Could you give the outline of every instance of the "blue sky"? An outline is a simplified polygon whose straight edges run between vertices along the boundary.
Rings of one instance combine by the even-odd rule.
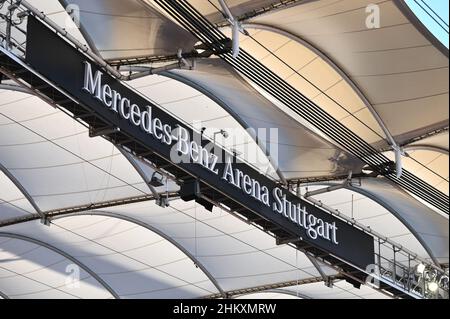
[[[406,2],[414,12],[416,15],[443,44],[448,48],[449,46],[449,39],[448,28],[445,23],[448,25],[449,21],[449,0],[406,0]],[[419,4],[431,14],[442,26],[441,28],[419,5]],[[445,21],[443,22],[431,12],[429,8],[426,7],[427,4],[436,14],[440,16],[441,19]]]

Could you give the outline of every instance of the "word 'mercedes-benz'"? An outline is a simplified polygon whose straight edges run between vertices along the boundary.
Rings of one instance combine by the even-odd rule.
[[[144,112],[139,105],[133,103],[129,98],[122,95],[107,84],[102,83],[103,72],[98,71],[93,75],[91,63],[85,61],[84,85],[82,89],[92,95],[108,108],[112,111],[118,113],[120,117],[128,121],[135,126],[139,127],[145,132],[166,145],[171,146],[176,142],[175,147],[176,147],[172,161],[177,163],[190,162],[201,164],[206,168],[215,174],[219,174],[216,168],[218,157],[207,149],[202,147],[197,141],[190,141],[190,135],[187,129],[182,126],[172,127],[172,125],[164,123],[157,117],[152,117],[152,106],[146,106]],[[188,159],[184,156],[175,156],[176,152],[184,155],[189,155]]]
[[[308,213],[306,207],[302,207],[300,203],[293,203],[287,199],[285,191],[279,187],[275,187],[270,190],[266,185],[262,185],[257,179],[251,177],[238,168],[233,167],[232,155],[225,156],[225,165],[221,166],[221,173],[218,165],[219,157],[202,145],[201,141],[192,140],[188,130],[179,124],[176,128],[164,122],[159,118],[153,116],[151,106],[142,107],[134,103],[127,97],[112,89],[110,85],[102,83],[103,73],[98,70],[94,74],[90,63],[85,61],[83,90],[91,95],[109,109],[156,139],[162,143],[172,147],[171,160],[175,163],[192,163],[201,165],[211,173],[220,176],[221,180],[239,189],[245,194],[264,205],[271,208],[273,212],[281,215],[305,230],[308,237],[315,240],[319,237],[338,246],[337,233],[338,228],[335,222],[327,222],[311,213]]]

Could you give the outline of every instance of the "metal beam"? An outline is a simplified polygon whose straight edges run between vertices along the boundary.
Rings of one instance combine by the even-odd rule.
[[[171,243],[181,251],[189,258],[193,261],[195,265],[199,267],[208,278],[212,282],[219,292],[222,298],[227,298],[227,296],[217,281],[204,265],[190,252],[180,244],[172,238],[160,230],[149,224],[138,219],[128,216],[116,213],[109,212],[103,211],[92,211],[90,212],[69,214],[55,217],[54,216],[53,220],[60,219],[68,217],[81,216],[102,216],[109,217],[126,221],[142,227],[160,236]]]
[[[137,172],[148,187],[149,189],[152,193],[155,198],[155,199],[159,199],[160,195],[157,191],[155,187],[151,185],[149,180],[146,174],[136,162],[135,160],[130,153],[123,149],[122,147],[118,146],[117,148],[133,167]]]
[[[351,185],[352,176],[352,172],[350,172],[346,180],[344,180],[341,184],[329,186],[325,188],[319,189],[314,191],[306,192],[304,196],[305,198],[309,198],[309,197],[318,195],[322,194],[327,193],[345,188],[346,188],[350,185]]]
[[[10,84],[0,84],[0,90],[6,90],[18,92],[30,94],[32,94],[34,93],[30,90],[22,86]]]
[[[421,150],[437,152],[445,155],[449,155],[449,150],[441,147],[430,145],[417,144],[413,145],[409,145],[403,146],[403,149],[406,151]]]
[[[385,203],[381,201],[371,194],[360,188],[350,187],[348,189],[359,193],[373,200],[382,206],[389,211],[401,221],[411,232],[417,239],[430,256],[434,263],[433,264],[426,260],[422,258],[416,253],[413,252],[399,244],[394,242],[386,236],[383,235],[377,232],[357,221],[349,217],[335,209],[323,203],[319,200],[317,200],[312,197],[305,199],[315,205],[325,210],[335,216],[339,217],[348,223],[363,230],[365,232],[384,241],[395,247],[401,247],[402,251],[408,254],[415,259],[433,268],[442,273],[443,271],[437,259],[434,255],[429,247],[420,237],[414,229],[407,224],[401,216],[397,214],[395,210],[390,207]]]
[[[267,290],[259,292],[260,293],[271,293],[287,295],[297,297],[303,299],[315,299],[302,293],[296,292],[291,290],[277,289],[270,289],[268,290]],[[246,294],[240,295],[243,296],[254,294],[255,293],[250,293]]]
[[[15,176],[11,173],[10,173],[8,169],[0,163],[0,171],[4,173],[10,180],[19,190],[23,195],[29,202],[35,210],[39,216],[41,218],[45,220],[46,216],[41,210],[35,201],[25,188]]]
[[[280,288],[295,286],[312,283],[323,282],[322,277],[312,277],[307,279],[295,280],[289,281],[258,286],[238,289],[234,290],[226,291],[225,294],[230,298],[236,296],[252,294]],[[216,295],[211,295],[204,297],[207,299],[214,299],[221,298],[221,295],[215,294]],[[333,279],[339,278],[341,277],[333,277]]]
[[[10,299],[6,294],[1,291],[0,292],[0,297],[2,297],[4,299]]]
[[[71,261],[77,265],[85,271],[91,276],[111,294],[115,299],[120,299],[120,297],[103,279],[83,263],[64,251],[52,245],[34,238],[19,234],[8,232],[0,232],[0,237],[12,238],[29,242],[37,245],[42,246],[62,256]]]
[[[152,195],[147,195],[143,196],[138,196],[119,199],[109,201],[86,204],[58,209],[44,212],[49,219],[53,217],[62,215],[71,214],[84,211],[105,208],[118,206],[141,202],[155,200],[156,198]],[[0,222],[0,228],[3,227],[19,224],[31,221],[40,219],[41,217],[37,214],[28,214],[22,216],[4,220]],[[178,198],[178,193],[174,192],[169,194],[169,198]]]

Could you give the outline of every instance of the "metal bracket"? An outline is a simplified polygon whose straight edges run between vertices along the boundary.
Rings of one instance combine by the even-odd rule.
[[[156,204],[161,207],[165,208],[170,206],[170,203],[168,197],[162,196],[161,196],[157,199],[156,200]]]
[[[330,192],[337,190],[342,189],[348,186],[351,186],[352,182],[352,171],[350,171],[346,180],[345,180],[340,184],[331,186],[313,191],[307,191],[304,196],[306,198],[317,195]]]
[[[329,288],[333,288],[334,284],[333,278],[331,277],[327,277],[327,279],[325,281],[325,286]]]
[[[108,127],[104,127],[96,129],[92,127],[89,128],[89,137],[93,137],[109,135],[119,132],[120,132],[120,128],[119,127],[115,127],[107,126]]]
[[[238,19],[234,17],[225,1],[226,0],[219,0],[219,3],[223,11],[225,19],[226,18],[227,19],[231,26],[232,30],[232,54],[233,58],[237,58],[239,54],[240,50],[240,43],[239,38],[241,33],[248,35],[247,31],[244,29],[241,23]]]
[[[157,171],[154,171],[150,179],[149,184],[154,187],[160,187],[164,185],[163,181],[164,175]]]
[[[41,224],[42,224],[46,226],[50,227],[51,223],[51,218],[46,215],[44,215],[40,220]]]

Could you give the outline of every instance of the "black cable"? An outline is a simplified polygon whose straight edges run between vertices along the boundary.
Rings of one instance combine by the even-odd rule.
[[[436,23],[437,24],[448,34],[449,34],[449,32],[445,27],[441,25],[439,21],[437,21],[435,17],[427,10],[416,0],[412,0],[429,16],[429,17],[433,19]],[[439,15],[438,17],[440,18]]]
[[[364,141],[311,101],[264,66],[243,50],[237,59],[233,59],[229,50],[224,43],[224,35],[216,29],[202,16],[186,1],[156,0],[156,2],[188,30],[199,39],[214,50],[221,53],[217,54],[241,73],[245,75],[264,90],[271,94],[325,133],[333,140],[377,170],[388,179],[400,185],[417,196],[429,202],[438,208],[448,213],[448,196],[405,170],[401,180],[395,177],[395,173],[385,168],[392,163],[389,159]],[[224,53],[223,49],[228,50]],[[219,32],[220,36],[216,36]]]
[[[436,13],[432,7],[427,4],[424,0],[421,0],[422,3],[436,16],[439,20],[443,22],[446,27],[449,28],[449,24],[443,19],[442,18],[441,16]]]

